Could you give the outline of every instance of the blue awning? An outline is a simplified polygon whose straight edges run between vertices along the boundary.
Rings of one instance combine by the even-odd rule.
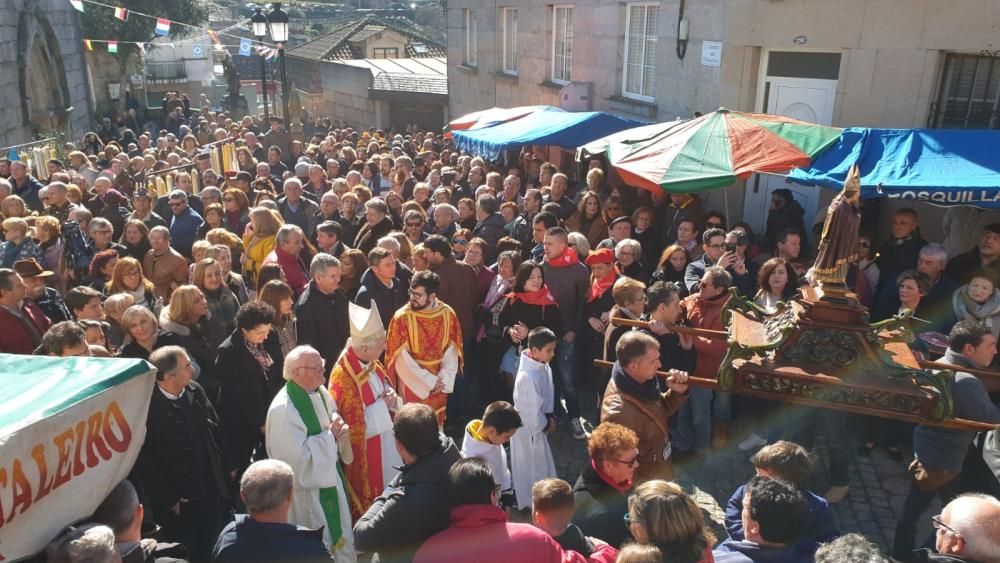
[[[851,166],[856,163],[860,166],[863,198],[884,197],[892,199],[920,201],[941,205],[966,205],[988,208],[1000,208],[1000,130],[951,130],[846,128],[837,143],[815,157],[810,168],[793,170],[787,178],[797,183],[840,189]]]
[[[601,112],[565,112],[556,108],[550,108],[533,114],[528,117],[480,129],[457,131],[453,133],[454,142],[458,148],[491,161],[498,161],[503,151],[528,145],[557,146],[571,150],[607,135],[644,124],[640,122]]]

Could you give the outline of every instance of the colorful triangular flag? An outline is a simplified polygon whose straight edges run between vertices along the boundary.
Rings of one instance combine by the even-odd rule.
[[[155,34],[161,36],[165,36],[169,34],[171,22],[164,18],[158,18],[156,24],[155,30]]]
[[[8,150],[8,159],[12,161],[19,161],[20,157],[16,149],[12,148]]]
[[[87,39],[84,40],[85,49],[88,51],[93,51],[93,45],[91,40]]]
[[[83,0],[69,0],[73,8],[82,13],[84,12],[84,9]]]
[[[118,19],[125,22],[128,18],[128,9],[121,7],[116,7],[114,15]]]
[[[118,42],[116,41],[108,41],[107,46],[107,52],[113,54],[117,54],[118,52]]]
[[[244,56],[250,56],[252,52],[252,41],[248,38],[241,38],[239,49],[239,55]]]
[[[215,31],[209,30],[207,32],[209,36],[216,45],[220,44],[220,40],[218,35]]]
[[[192,47],[193,56],[198,57],[204,56],[203,55],[203,46],[200,44],[194,44]]]

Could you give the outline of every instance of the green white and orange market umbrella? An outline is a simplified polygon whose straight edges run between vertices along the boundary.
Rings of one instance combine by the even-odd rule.
[[[581,156],[604,153],[625,183],[655,192],[661,190],[673,193],[687,193],[726,187],[755,173],[785,173],[794,168],[809,166],[813,156],[837,141],[842,129],[813,124],[782,116],[738,112],[722,109],[693,119],[645,126],[625,131],[600,139],[580,148]]]
[[[444,129],[445,133],[450,133],[454,131],[485,128],[523,118],[538,111],[547,110],[559,110],[550,106],[534,105],[532,106],[522,106],[510,108],[501,108],[495,107],[470,113],[450,121]]]

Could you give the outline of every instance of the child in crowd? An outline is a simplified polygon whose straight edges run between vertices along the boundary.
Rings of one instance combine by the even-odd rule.
[[[534,525],[547,533],[555,539],[563,549],[575,551],[588,558],[600,546],[607,543],[585,536],[579,527],[571,522],[575,509],[573,489],[566,481],[556,478],[546,478],[535,483],[531,490],[531,498],[532,518]]]
[[[554,408],[554,391],[550,363],[555,355],[557,339],[552,331],[544,327],[537,327],[527,334],[527,347],[522,351],[513,393],[514,406],[521,415],[524,424],[514,435],[511,441],[511,464],[514,488],[517,499],[517,509],[523,509],[530,506],[532,485],[536,482],[557,475],[547,436],[555,427],[555,420],[552,415]]]
[[[515,505],[510,471],[507,464],[507,455],[503,447],[522,425],[522,419],[513,405],[504,401],[497,401],[488,405],[481,420],[473,420],[468,423],[463,439],[461,453],[463,457],[480,457],[486,461],[501,488],[501,503],[505,508]]]
[[[804,534],[795,547],[795,551],[804,557],[811,558],[820,544],[831,540],[839,535],[828,502],[822,497],[807,490],[806,483],[813,469],[813,461],[808,453],[802,446],[788,441],[778,441],[759,450],[751,459],[758,476],[786,480],[797,486],[805,497],[808,509]],[[726,504],[725,525],[731,539],[741,541],[745,539],[742,519],[743,501],[747,486],[740,486]]]
[[[619,552],[615,563],[661,563],[664,561],[662,553],[659,547],[652,545],[634,543],[624,546]]]
[[[968,320],[976,321],[989,327],[995,337],[1000,337],[1000,289],[997,289],[994,275],[984,270],[975,272],[969,282],[954,292],[952,303],[957,321]]]

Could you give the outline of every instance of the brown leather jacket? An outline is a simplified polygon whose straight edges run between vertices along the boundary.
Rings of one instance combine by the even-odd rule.
[[[619,391],[613,377],[608,383],[601,406],[601,422],[613,422],[634,430],[639,439],[639,465],[635,473],[634,480],[635,485],[654,479],[670,480],[674,479],[671,457],[663,458],[663,450],[669,443],[669,431],[666,419],[677,411],[688,395],[671,391],[663,393],[658,401],[645,401]]]

